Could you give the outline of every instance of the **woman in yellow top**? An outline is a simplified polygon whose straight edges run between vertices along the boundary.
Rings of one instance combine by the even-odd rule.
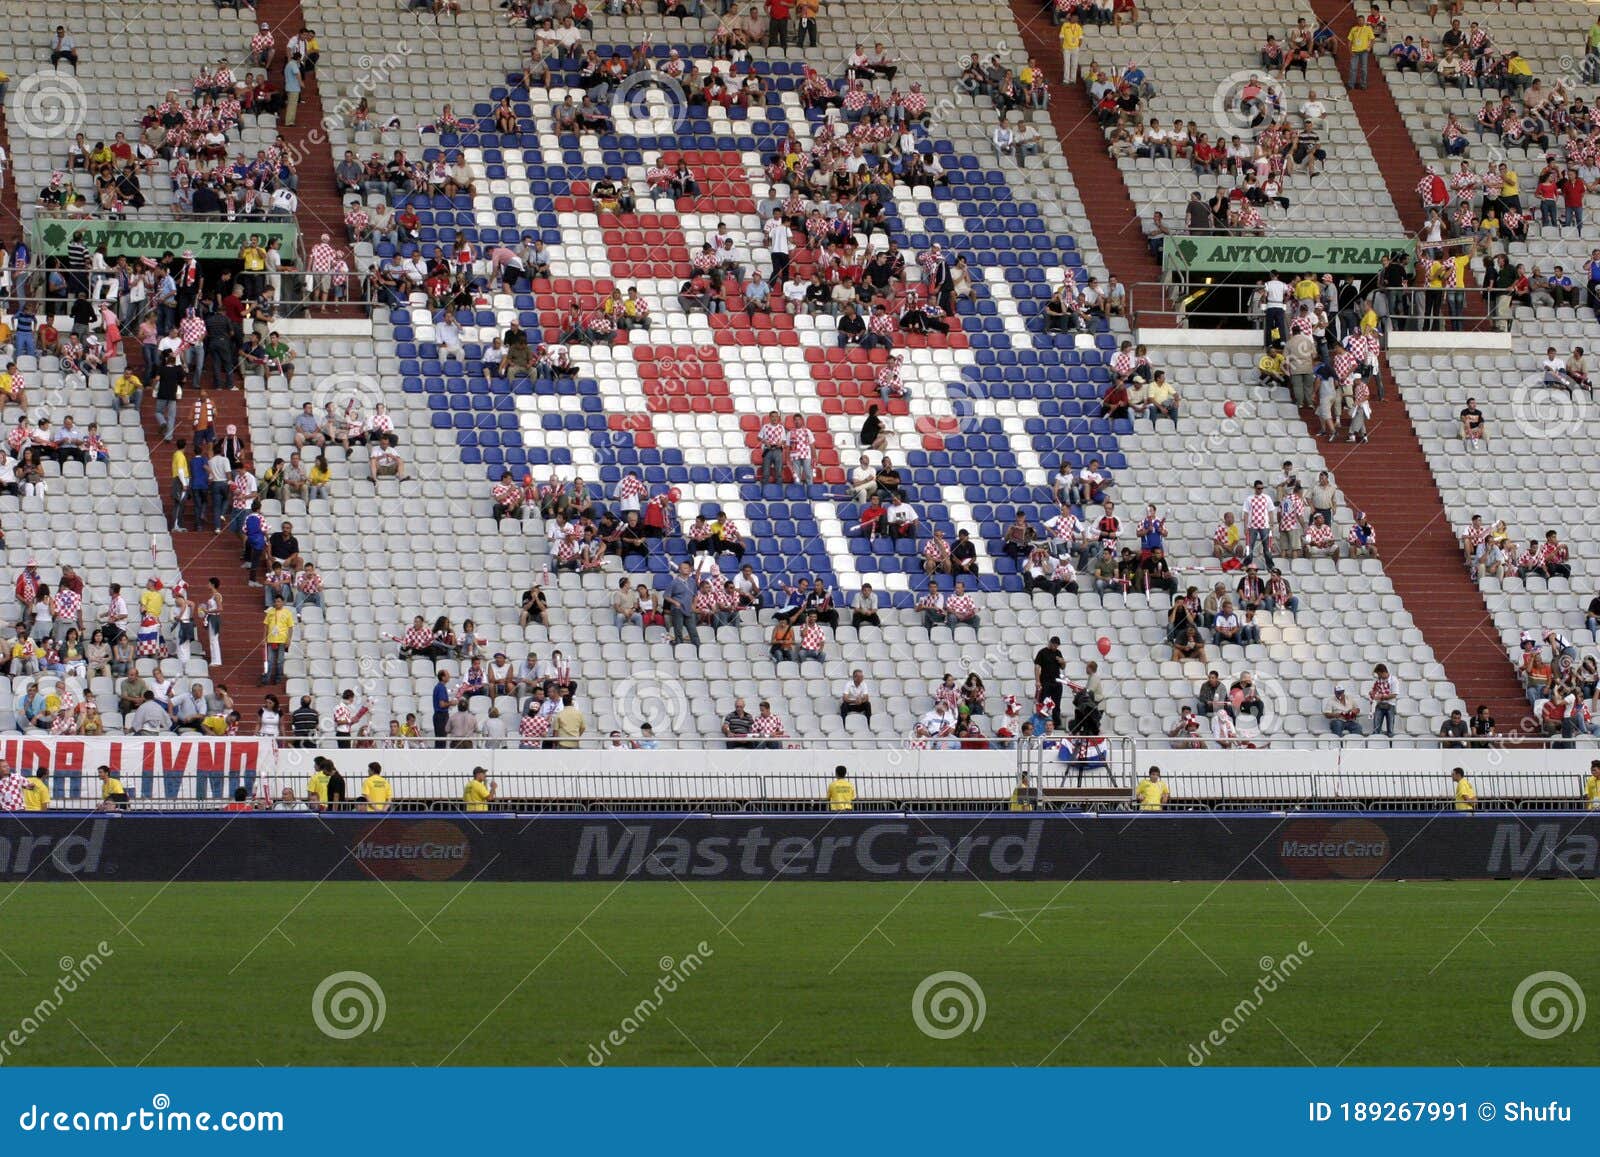
[[[329,497],[328,489],[331,478],[331,472],[325,455],[318,457],[307,473],[308,499],[325,499]]]

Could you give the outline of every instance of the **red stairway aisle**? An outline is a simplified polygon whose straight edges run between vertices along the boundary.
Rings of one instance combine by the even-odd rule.
[[[171,535],[182,573],[191,596],[202,603],[208,595],[210,577],[220,578],[224,603],[222,665],[209,671],[214,682],[226,684],[240,713],[243,733],[252,734],[258,718],[257,711],[267,693],[276,692],[282,702],[282,687],[262,687],[263,600],[262,591],[248,586],[247,572],[239,565],[240,539],[226,529],[216,535],[208,528],[193,532],[190,503],[181,529]],[[153,390],[147,388],[141,423],[169,526],[171,522],[171,465],[174,443],[162,441],[154,415]],[[246,445],[253,447],[242,387],[210,394],[216,407],[218,434],[233,424]],[[178,436],[184,438],[192,455],[192,406],[198,391],[191,385],[179,405]],[[125,342],[130,366],[149,382],[137,341]],[[203,636],[195,653],[207,654]]]
[[[1366,445],[1323,445],[1323,456],[1350,506],[1368,513],[1376,532],[1385,573],[1470,712],[1486,704],[1502,732],[1515,733],[1530,710],[1480,591],[1470,580],[1454,530],[1388,366],[1383,367],[1386,401],[1375,402]],[[1315,436],[1314,421],[1307,419],[1308,432]]]
[[[1392,374],[1384,367],[1387,401],[1374,404],[1369,445],[1328,449],[1324,454],[1349,502],[1367,511],[1376,529],[1386,574],[1467,706],[1487,705],[1503,731],[1515,731],[1529,709],[1486,604],[1465,570],[1455,533]],[[1347,93],[1398,214],[1408,233],[1420,231],[1425,219],[1416,190],[1426,169],[1377,61],[1369,67],[1368,87]],[[1345,36],[1357,17],[1354,8],[1337,0],[1311,0],[1317,18],[1330,24],[1339,39],[1341,72],[1348,77]]]
[[[7,163],[0,175],[3,185],[0,189],[0,241],[4,241],[9,251],[21,239],[22,227],[19,202],[17,197],[14,170],[15,160],[11,145],[3,104],[0,104],[0,148],[3,148]]]
[[[343,206],[335,185],[333,155],[324,119],[327,114],[321,101],[319,72],[328,68],[326,60],[319,62],[318,71],[303,76],[303,88],[294,126],[278,125],[279,139],[294,159],[299,178],[297,222],[304,250],[308,253],[325,232],[335,247],[343,250],[353,270],[356,265],[347,242]],[[282,44],[309,24],[298,0],[257,0],[256,19],[269,24],[281,47],[272,69],[274,83],[281,89],[284,58]],[[315,306],[314,315],[322,318],[351,319],[365,316],[358,304]]]
[[[1050,117],[1071,171],[1077,193],[1089,218],[1094,238],[1109,272],[1127,286],[1134,311],[1152,291],[1143,287],[1160,281],[1161,265],[1151,256],[1138,214],[1117,165],[1109,154],[1084,87],[1063,77],[1058,33],[1042,13],[1037,0],[1012,0],[1012,10],[1028,54],[1039,63],[1050,82]],[[1093,29],[1087,32],[1080,60],[1086,63],[1093,55]]]

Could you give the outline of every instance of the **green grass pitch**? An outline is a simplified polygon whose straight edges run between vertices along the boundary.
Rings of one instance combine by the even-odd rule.
[[[23,1044],[7,1043],[6,1065],[586,1065],[607,1051],[607,1063],[629,1065],[1189,1064],[1210,1036],[1211,1065],[1536,1065],[1592,1062],[1595,1026],[1542,1041],[1524,1034],[1511,1016],[1513,992],[1528,974],[1554,969],[1594,986],[1600,895],[1589,881],[1501,883],[1141,884],[621,884],[37,884],[0,887],[0,971],[9,982],[0,1040],[21,1024]],[[313,1015],[313,993],[327,975],[363,972],[383,991],[382,1025],[345,1040],[324,1034]],[[963,972],[982,990],[983,1023],[948,1039],[926,1034],[913,1015],[913,996],[927,976]],[[36,1022],[22,1023],[102,940],[113,954]]]

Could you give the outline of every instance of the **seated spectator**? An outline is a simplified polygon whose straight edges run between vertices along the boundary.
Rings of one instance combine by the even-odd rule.
[[[1330,698],[1325,702],[1323,714],[1328,721],[1330,732],[1337,738],[1343,738],[1349,735],[1360,737],[1364,734],[1360,724],[1361,707],[1355,700],[1349,697],[1343,685],[1336,685]]]

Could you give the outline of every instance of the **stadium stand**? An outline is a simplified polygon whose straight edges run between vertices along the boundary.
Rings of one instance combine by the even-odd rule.
[[[961,5],[887,43],[896,75],[871,77],[890,20],[881,4],[822,14],[815,47],[756,49],[729,82],[760,87],[752,102],[688,100],[717,59],[707,47],[718,21],[596,14],[580,46],[639,63],[591,108],[568,114],[563,100],[605,83],[597,64],[507,22],[507,11],[357,13],[319,1],[261,8],[267,22],[315,29],[323,50],[298,123],[283,132],[301,175],[298,214],[313,271],[348,242],[351,286],[376,296],[373,311],[314,307],[283,326],[297,352],[294,379],[245,371],[240,418],[256,463],[326,452],[328,497],[266,499],[265,522],[289,519],[320,573],[327,606],[305,606],[285,672],[284,715],[305,696],[326,728],[350,690],[374,706],[362,725],[383,732],[411,715],[431,735],[439,671],[485,735],[518,734],[519,695],[480,694],[464,669],[480,651],[491,683],[537,654],[537,682],[573,683],[592,731],[719,740],[736,697],[747,700],[757,731],[922,742],[918,721],[938,723],[939,683],[977,672],[987,685],[983,733],[1018,725],[1001,704],[1032,707],[1034,654],[1052,633],[1064,639],[1063,720],[1085,734],[1167,735],[1211,668],[1258,688],[1264,709],[1244,732],[1325,734],[1325,699],[1341,683],[1365,701],[1382,663],[1401,690],[1396,735],[1426,737],[1462,698],[1385,571],[1384,550],[1367,557],[1276,558],[1299,607],[1256,611],[1260,640],[1224,654],[1207,627],[1208,661],[1180,660],[1169,641],[1169,604],[1136,561],[1158,536],[1180,585],[1241,581],[1217,570],[1213,534],[1224,512],[1277,521],[1249,498],[1254,478],[1276,500],[1283,461],[1307,484],[1328,468],[1338,495],[1347,460],[1325,455],[1289,401],[1255,388],[1255,353],[1197,343],[1150,353],[1178,394],[1176,421],[1107,416],[1101,398],[1130,365],[1116,353],[1132,331],[1095,293],[1113,292],[1110,273],[1141,267],[1118,254],[1109,272],[1094,241],[1127,233],[1087,209],[1054,133],[1040,134],[1037,157],[995,149],[993,100],[961,89],[949,45],[967,40],[978,5]],[[852,126],[851,70],[868,91],[919,122],[916,148],[939,163],[928,184],[894,181],[879,225],[850,220],[832,248],[844,267],[893,241],[905,266],[889,278],[891,315],[867,329],[878,348],[839,344],[840,322],[829,308],[784,309],[784,267],[806,277],[832,260],[794,234],[834,217],[833,201],[774,192],[784,156],[825,157]],[[1308,85],[1330,102],[1323,176],[1292,179],[1283,231],[1324,232],[1332,220],[1391,235],[1401,221],[1329,63],[1313,64]],[[1226,26],[1215,62],[1192,68],[1169,40],[1180,16],[1168,8],[1134,26],[1088,30],[1083,58],[1138,62],[1158,89],[1147,107],[1166,122],[1202,108],[1231,70],[1251,70],[1262,24]],[[1120,521],[1115,546],[1135,547],[1131,572],[1091,574],[1099,504],[1075,502],[1089,539],[1072,550],[1080,594],[1029,592],[1030,532],[1048,540],[1058,462],[1075,474],[1097,460]],[[666,625],[614,625],[613,599],[624,577],[669,600],[677,565],[721,582],[747,563],[765,592],[760,610],[673,646]],[[583,538],[562,545],[565,506],[662,515],[666,533],[623,557],[605,551],[586,567]],[[871,533],[850,477],[861,452],[891,459],[917,520],[913,534]],[[934,532],[974,543],[975,573],[937,575],[938,615],[976,620],[927,626],[924,559]],[[774,638],[784,584],[820,580],[840,623]],[[1139,160],[1120,165],[1134,205],[1149,212],[1186,187]],[[694,309],[696,255],[722,224],[730,241],[714,262],[726,310]],[[498,375],[484,352],[521,326],[533,372]],[[762,481],[763,447],[779,444],[811,476]],[[1065,279],[1082,327],[1047,328],[1047,304]],[[873,714],[839,711],[854,668],[871,682]],[[341,194],[336,167],[349,148],[380,163]],[[696,521],[736,525],[742,553],[692,550],[715,532]],[[1039,34],[1031,23],[992,49],[1020,66]],[[196,576],[180,532],[176,558],[162,521],[162,568]],[[857,623],[852,606],[865,582],[876,590],[879,623]],[[317,444],[393,433],[393,452]],[[401,262],[436,251],[443,285]],[[562,132],[557,118],[591,113],[616,123]],[[648,327],[633,306],[605,314],[612,289],[645,302]],[[523,591],[537,584],[548,608],[524,624]],[[1347,542],[1352,500],[1339,493],[1334,542]],[[1024,107],[1008,121],[1049,127],[1049,109]],[[516,276],[537,260],[523,244],[539,240],[549,276]],[[1285,4],[1259,18],[1289,27],[1303,10]],[[630,188],[637,209],[616,206],[605,182]],[[251,25],[221,16],[237,52]],[[452,639],[409,629],[447,617]],[[98,108],[102,79],[86,72],[85,95]],[[1073,712],[1073,683],[1100,699]],[[680,160],[698,189],[671,188]],[[1056,115],[1083,95],[1057,89]],[[862,438],[871,405],[885,427]],[[1137,531],[1149,504],[1164,523]],[[151,484],[166,468],[158,435]],[[775,411],[788,430],[762,432]]]

